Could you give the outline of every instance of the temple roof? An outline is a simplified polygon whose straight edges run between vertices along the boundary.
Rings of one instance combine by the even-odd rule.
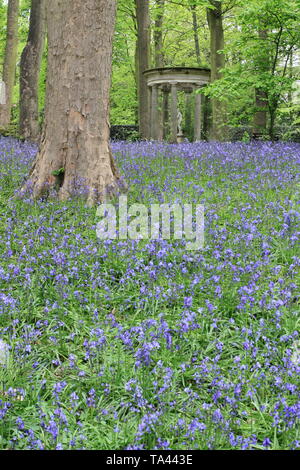
[[[165,67],[163,68],[155,68],[147,70],[143,72],[147,79],[148,86],[172,84],[185,85],[189,84],[198,87],[200,87],[208,84],[210,80],[210,69],[206,67]]]

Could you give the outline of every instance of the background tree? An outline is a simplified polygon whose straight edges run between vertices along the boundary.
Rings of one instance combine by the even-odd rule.
[[[17,57],[18,39],[18,26],[19,4],[19,0],[9,0],[7,10],[7,26],[6,43],[3,70],[3,80],[6,86],[6,104],[0,107],[0,128],[5,128],[9,125],[11,116],[12,98],[15,75]]]
[[[210,88],[210,92],[213,96],[226,98],[229,123],[234,126],[244,125],[246,123],[255,130],[257,126],[262,127],[267,126],[268,137],[273,140],[276,133],[276,121],[280,113],[281,107],[285,108],[299,77],[299,67],[289,67],[290,59],[293,53],[299,54],[300,40],[299,20],[300,16],[300,6],[298,0],[292,0],[288,2],[284,0],[251,0],[246,4],[242,3],[238,4],[234,14],[239,27],[225,46],[226,55],[239,56],[239,61],[226,62],[222,77]],[[267,122],[264,120],[267,111]]]
[[[135,0],[136,6],[137,30],[138,37],[137,40],[137,72],[138,94],[138,105],[139,127],[140,137],[145,140],[149,135],[149,111],[150,105],[149,92],[146,79],[143,73],[145,70],[149,69],[150,59],[150,23],[149,0]]]
[[[113,47],[113,70],[110,109],[110,120],[112,124],[119,125],[133,124],[138,125],[137,79],[136,72],[136,56],[137,30],[135,4],[135,0],[119,0],[117,3],[117,13],[116,24]]]
[[[84,185],[86,189],[84,194],[89,204],[94,204],[118,188],[120,179],[112,157],[109,145],[109,93],[111,82],[112,44],[114,29],[116,4],[114,0],[70,0],[63,2],[59,0],[47,1],[48,67],[45,118],[40,150],[29,176],[35,198],[44,195],[52,188],[57,189],[60,199],[66,199],[77,193]]]
[[[3,0],[0,0],[0,55],[1,73],[2,75],[3,67],[3,63],[5,47],[6,38],[6,34],[7,14],[7,7]]]
[[[224,45],[224,36],[223,21],[222,2],[220,1],[210,0],[210,6],[207,10],[207,18],[210,31],[210,55],[211,77],[211,82],[213,83],[221,78],[221,72],[225,66]],[[211,100],[212,110],[212,125],[211,138],[214,140],[226,140],[225,121],[225,107],[224,102],[215,97]]]
[[[201,56],[199,40],[198,32],[199,28],[197,14],[197,5],[194,0],[189,0],[189,7],[191,11],[192,15],[193,24],[193,28],[195,47],[195,52],[197,60],[197,63],[200,67],[201,63]]]
[[[265,135],[267,131],[267,101],[268,99],[267,94],[263,87],[257,86],[255,89],[255,111],[253,121],[253,131],[254,135],[258,136]],[[268,39],[268,31],[264,29],[259,29],[258,34],[259,42],[261,46],[261,52],[256,59],[256,64],[259,69],[263,72],[268,72],[270,64],[269,63],[269,52],[266,46]]]
[[[45,0],[31,0],[30,22],[27,43],[22,53],[20,64],[20,136],[28,140],[37,141],[40,135],[39,122],[39,110],[38,95],[39,79],[41,60],[43,52],[45,33],[46,22],[45,17]]]
[[[154,59],[155,67],[163,67],[164,65],[163,39],[163,24],[164,14],[165,0],[156,0],[155,19],[154,32],[153,36],[154,42]]]

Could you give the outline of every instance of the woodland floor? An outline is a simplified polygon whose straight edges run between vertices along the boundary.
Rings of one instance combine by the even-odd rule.
[[[203,250],[187,251],[183,240],[103,241],[97,239],[95,209],[88,208],[79,197],[67,203],[13,198],[27,173],[37,150],[34,146],[8,138],[0,138],[0,145],[0,338],[10,346],[8,365],[0,367],[0,449],[295,449],[300,447],[299,351],[300,301],[299,285],[300,189],[300,144],[284,143],[206,143],[171,145],[160,143],[113,143],[113,152],[129,186],[128,203],[197,203],[205,205],[205,245]]]

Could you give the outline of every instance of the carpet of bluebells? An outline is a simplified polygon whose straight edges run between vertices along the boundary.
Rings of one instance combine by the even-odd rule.
[[[33,202],[28,195],[22,199],[16,197],[36,153],[35,146],[8,138],[0,138],[0,207],[0,449],[189,449],[296,449],[300,447],[300,396],[299,383],[300,361],[299,315],[300,311],[299,275],[300,259],[300,145],[291,143],[204,143],[174,145],[161,143],[112,143],[113,153],[129,185],[128,203],[197,203],[205,205],[205,248],[198,251],[186,251],[184,240],[98,240],[96,234],[96,210],[87,207],[79,197],[65,203],[53,200]]]

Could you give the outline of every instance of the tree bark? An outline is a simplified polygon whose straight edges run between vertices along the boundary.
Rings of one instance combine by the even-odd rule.
[[[154,57],[155,67],[159,68],[164,66],[163,38],[163,28],[164,14],[165,0],[156,0],[156,8],[157,8],[155,20],[154,35]],[[158,104],[158,127],[157,134],[158,140],[162,141],[164,137],[163,122],[163,101],[159,93]]]
[[[164,67],[163,39],[163,26],[164,12],[165,0],[156,0],[157,9],[156,20],[155,18],[154,41],[155,63],[155,67]]]
[[[198,32],[198,22],[197,18],[196,5],[194,4],[190,4],[190,8],[192,13],[193,27],[194,38],[195,46],[195,51],[196,55],[197,63],[200,67],[201,64],[201,59],[200,48]]]
[[[212,83],[221,78],[221,70],[225,65],[225,58],[224,53],[218,52],[224,49],[224,33],[223,26],[222,5],[221,1],[209,0],[214,9],[208,8],[207,11],[207,16],[210,33],[211,70],[211,81]],[[223,102],[216,98],[211,98],[212,112],[212,129],[211,138],[214,140],[226,140],[227,134],[225,125],[226,113],[225,106]]]
[[[52,0],[46,2],[47,7],[48,51],[48,70],[46,96],[45,119],[40,149],[29,177],[34,197],[46,197],[52,189],[56,189],[58,197],[63,200],[80,194],[86,198],[89,205],[93,205],[119,190],[121,181],[110,150],[109,141],[109,94],[111,82],[112,48],[116,8],[115,0]]]
[[[43,51],[46,27],[45,10],[45,6],[46,0],[31,0],[31,6],[29,32],[26,45],[22,52],[20,66],[20,136],[27,140],[38,141],[40,136],[38,106],[38,91],[40,67]]]
[[[275,140],[275,127],[276,111],[276,107],[270,109],[269,113],[270,113],[269,127],[268,131],[270,139],[273,141]]]
[[[7,27],[6,44],[3,71],[3,78],[6,88],[6,103],[0,106],[0,128],[7,129],[11,119],[12,97],[15,77],[18,42],[18,26],[19,4],[19,0],[9,0],[7,10]]]
[[[253,119],[253,132],[255,137],[258,137],[266,133],[267,127],[267,102],[268,100],[267,93],[263,90],[259,88],[256,88],[255,93],[255,106],[256,110]]]
[[[268,101],[268,97],[266,91],[261,88],[257,87],[255,90],[255,113],[253,119],[253,132],[255,138],[267,133],[267,123]],[[269,67],[269,55],[265,51],[264,45],[262,43],[261,53],[259,59],[258,68],[263,72],[268,71]],[[259,30],[259,38],[261,42],[267,40],[268,34],[267,30]]]
[[[136,7],[137,27],[138,32],[137,47],[137,57],[138,69],[137,73],[138,83],[138,98],[139,120],[139,127],[140,137],[143,139],[148,139],[150,135],[150,95],[147,84],[147,80],[143,73],[145,70],[149,69],[150,57],[150,23],[149,4],[149,0],[135,0]]]

